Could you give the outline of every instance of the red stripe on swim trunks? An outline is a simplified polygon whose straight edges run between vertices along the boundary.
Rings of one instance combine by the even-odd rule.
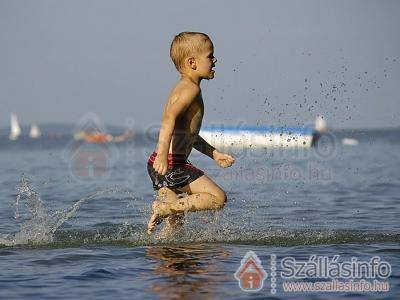
[[[185,155],[183,154],[168,154],[168,159],[167,157],[168,163],[168,165],[187,164],[188,163]],[[154,151],[149,158],[148,163],[148,164],[152,165],[157,155],[156,151],[155,153]]]

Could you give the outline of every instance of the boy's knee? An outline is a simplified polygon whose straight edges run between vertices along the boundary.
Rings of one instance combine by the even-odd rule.
[[[227,201],[227,196],[225,192],[221,190],[221,191],[218,192],[215,196],[216,196],[217,208],[220,209],[224,207]]]

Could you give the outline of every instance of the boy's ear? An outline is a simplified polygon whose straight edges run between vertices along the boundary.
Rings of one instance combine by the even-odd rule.
[[[193,57],[189,57],[187,60],[188,64],[191,69],[196,70],[197,67],[195,58]]]

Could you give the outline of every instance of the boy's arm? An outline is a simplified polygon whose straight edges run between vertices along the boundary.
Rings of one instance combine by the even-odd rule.
[[[168,165],[167,159],[171,140],[175,125],[175,122],[178,116],[185,111],[200,92],[200,88],[188,88],[183,90],[182,90],[180,94],[176,96],[178,98],[174,101],[170,101],[165,108],[161,125],[158,142],[156,150],[157,154],[156,158],[153,164],[153,168],[161,175],[165,175],[167,171]]]
[[[197,135],[194,142],[193,147],[194,148],[198,151],[204,154],[213,159],[213,154],[216,149],[207,142],[199,135]]]
[[[200,135],[197,135],[195,141],[193,145],[193,148],[215,160],[217,164],[224,168],[229,167],[235,162],[235,161],[234,157],[228,154],[222,153],[220,152],[203,139]]]

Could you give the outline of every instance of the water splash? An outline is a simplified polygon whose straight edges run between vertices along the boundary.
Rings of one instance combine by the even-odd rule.
[[[141,246],[175,244],[214,243],[283,246],[332,244],[371,243],[377,242],[398,243],[400,239],[400,234],[396,232],[380,232],[348,230],[331,230],[314,228],[296,229],[287,228],[288,224],[278,228],[269,223],[254,222],[257,208],[248,209],[248,214],[241,212],[239,216],[234,210],[228,207],[221,211],[215,212],[201,212],[186,215],[184,227],[170,235],[164,235],[161,230],[152,236],[146,235],[145,224],[137,223],[132,225],[128,221],[122,224],[106,223],[99,223],[89,229],[72,229],[60,228],[62,224],[72,217],[84,203],[102,194],[124,193],[133,199],[137,198],[129,191],[122,191],[117,188],[111,188],[97,191],[77,201],[69,208],[63,211],[49,212],[27,177],[23,176],[17,190],[15,218],[20,218],[18,207],[24,202],[30,213],[29,219],[22,224],[20,230],[13,234],[0,234],[0,247],[20,245],[55,247],[71,247],[87,245],[114,245]],[[142,216],[148,218],[150,211],[143,211],[135,216],[136,220]]]
[[[0,244],[8,246],[27,244],[39,244],[48,243],[53,241],[53,235],[58,228],[66,221],[86,202],[102,194],[110,192],[111,189],[97,191],[86,197],[82,198],[74,203],[70,208],[62,211],[48,212],[45,208],[39,195],[32,186],[29,178],[23,175],[20,184],[17,188],[17,195],[15,205],[15,217],[16,219],[20,218],[19,207],[22,200],[26,200],[26,204],[31,214],[31,218],[24,222],[20,227],[20,231],[14,234],[0,234]]]

